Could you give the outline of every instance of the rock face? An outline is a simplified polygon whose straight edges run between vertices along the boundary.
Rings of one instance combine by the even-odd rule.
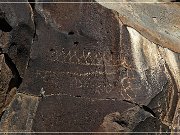
[[[6,29],[1,28],[1,73],[1,80],[0,84],[1,88],[0,99],[1,114],[0,131],[25,132],[29,131],[40,132],[133,132],[174,132],[179,131],[179,107],[180,76],[179,33],[178,29],[179,23],[179,5],[171,4],[128,4],[122,3],[118,6],[106,5],[103,6],[97,2],[89,3],[83,3],[79,1],[81,3],[41,3],[31,4],[27,3],[15,4],[0,4],[0,17],[4,22],[0,24],[6,25]],[[160,24],[165,18],[162,13],[157,16],[154,22],[150,19],[155,13],[154,9],[162,8],[166,14],[178,17],[168,23]],[[150,9],[147,12],[143,7],[146,7]],[[135,16],[129,12],[134,11]],[[156,22],[158,26],[156,29]]]
[[[7,105],[5,100],[7,100],[8,94],[11,90],[11,89],[15,87],[18,88],[21,82],[22,82],[22,78],[24,75],[25,69],[29,58],[30,50],[32,42],[34,30],[34,23],[31,17],[31,12],[32,14],[31,8],[29,4],[13,4],[3,3],[5,4],[0,4],[0,13],[1,37],[1,41],[0,45],[1,49],[1,72],[0,76],[1,80],[0,101],[1,101],[0,106],[2,108]],[[18,9],[22,9],[24,11],[23,13]]]
[[[119,19],[121,20],[124,25],[127,25],[134,28],[141,33],[144,37],[153,42],[164,47],[168,48],[173,51],[179,53],[180,53],[180,48],[179,41],[180,43],[179,21],[180,17],[179,12],[180,14],[180,8],[178,3],[157,3],[159,4],[153,3],[128,3],[118,4],[104,3],[100,3],[104,6],[111,9],[118,11],[119,15]],[[101,0],[96,1],[101,2]]]

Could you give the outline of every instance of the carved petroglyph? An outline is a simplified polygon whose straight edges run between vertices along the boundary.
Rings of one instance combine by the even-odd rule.
[[[145,46],[144,48],[145,40],[141,39],[141,34],[138,40],[142,40],[141,44],[136,46],[136,41],[132,39],[133,43],[129,48],[133,50],[133,55],[131,59],[131,57],[126,57],[126,52],[124,49],[125,43],[119,45],[119,53],[117,49],[117,45],[113,45],[113,47],[99,48],[97,47],[98,45],[94,48],[87,47],[83,48],[71,46],[59,45],[51,45],[46,52],[47,59],[45,61],[51,64],[55,64],[62,65],[68,68],[62,69],[55,69],[56,71],[54,73],[50,72],[50,68],[46,69],[48,71],[37,71],[36,73],[40,78],[40,74],[42,74],[41,78],[46,82],[51,81],[51,79],[46,78],[57,78],[58,81],[60,77],[68,76],[72,76],[71,79],[70,87],[74,87],[79,89],[83,89],[88,86],[89,87],[94,88],[95,93],[99,95],[103,93],[108,93],[115,92],[119,93],[118,97],[125,99],[133,100],[137,97],[139,92],[145,92],[145,96],[151,96],[153,92],[152,93],[153,88],[152,85],[155,84],[159,85],[161,84],[157,83],[159,75],[158,77],[156,70],[149,69],[149,67],[156,69],[156,64],[158,70],[162,63],[163,62],[159,62],[159,57],[158,59],[152,56],[153,48],[155,51],[154,45],[152,50],[150,50]],[[152,77],[150,77],[151,85],[147,80],[147,74],[150,74],[152,71]],[[92,81],[95,82],[95,77],[98,77],[96,84],[92,83]],[[122,66],[126,70],[119,71]],[[137,72],[138,72],[142,78],[139,78]],[[100,75],[102,80],[98,81]],[[133,37],[132,32],[128,33]],[[138,34],[135,32],[135,38]],[[147,69],[150,72],[146,74]],[[125,73],[121,76],[122,71]],[[144,58],[143,62],[140,58]],[[73,68],[69,69],[69,67],[75,67]],[[148,55],[142,55],[146,53]],[[153,59],[149,59],[150,56]],[[142,90],[142,85],[144,86]],[[149,53],[142,52],[144,51]],[[136,58],[135,61],[133,58]],[[145,80],[143,83],[143,79]]]
[[[141,89],[138,87],[133,85],[133,81],[137,79],[138,78],[136,78],[132,76],[129,75],[131,74],[135,71],[128,70],[127,69],[126,74],[120,81],[120,86],[121,90],[120,88],[120,93],[123,99],[133,100],[136,96],[135,91]]]
[[[88,65],[97,66],[104,66],[103,63],[103,61],[106,61],[106,66],[119,66],[117,65],[113,65],[112,60],[113,62],[112,57],[109,53],[110,52],[94,52],[90,50],[89,51],[81,50],[82,51],[78,50],[69,49],[67,50],[63,48],[59,49],[60,48],[56,49],[59,51],[55,52],[50,52],[51,58],[48,60],[55,62],[61,62],[71,64],[76,64],[90,66]]]
[[[96,91],[95,93],[101,94],[101,92],[103,92],[110,93],[112,88],[112,84],[104,84],[102,80],[102,82],[93,83],[93,77],[94,77],[105,74],[102,72],[92,72],[84,73],[66,72],[57,72],[41,70],[37,70],[35,74],[36,76],[36,78],[41,77],[45,83],[50,83],[50,81],[49,79],[57,80],[58,82],[62,82],[60,81],[59,81],[61,77],[65,76],[71,80],[69,83],[69,87],[74,89],[77,88],[93,87]],[[113,74],[115,73],[109,73],[109,75]],[[99,79],[104,79],[102,78],[101,78]],[[95,79],[94,81],[96,81]]]
[[[136,78],[131,78],[127,76],[128,77],[124,77],[121,81],[121,85],[122,91],[121,89],[121,94],[123,98],[124,99],[126,99],[133,100],[131,99],[136,97],[136,95],[134,93],[134,88],[132,88],[131,84],[131,80],[135,79]],[[130,95],[129,96],[130,90],[132,94],[133,93],[134,94]],[[126,84],[127,84],[127,86],[123,85]]]
[[[59,50],[57,51],[50,51],[50,56],[48,60],[51,62],[57,62],[63,64],[77,65],[75,66],[78,67],[78,65],[82,66],[86,66],[90,68],[92,67],[93,68],[87,71],[86,70],[68,71],[59,71],[57,75],[57,73],[53,73],[49,71],[37,71],[37,74],[41,74],[45,75],[44,78],[47,78],[53,75],[57,76],[71,75],[72,77],[71,79],[73,86],[70,87],[81,88],[82,88],[86,85],[86,86],[90,85],[95,89],[95,93],[99,95],[100,95],[105,92],[109,94],[110,93],[114,91],[118,91],[119,92],[119,96],[123,99],[128,99],[133,100],[136,96],[135,91],[141,88],[138,87],[140,86],[134,86],[132,89],[132,84],[137,78],[134,77],[134,72],[136,72],[136,69],[130,64],[128,64],[128,62],[125,57],[121,56],[117,53],[119,52],[112,53],[107,49],[106,51],[94,50],[93,49],[89,50],[81,50],[66,48],[60,48],[56,46],[53,50]],[[97,76],[102,76],[101,79],[103,80],[101,84],[97,79],[97,83],[90,83],[90,81],[94,76],[99,77]],[[126,70],[121,71],[121,68],[123,68]],[[84,78],[86,78],[87,82],[84,81]],[[121,75],[124,71],[124,75],[121,76]],[[113,56],[116,55],[115,57]]]
[[[62,77],[65,76],[71,80],[69,87],[72,88],[82,89],[88,87],[90,87],[94,89],[95,94],[102,95],[100,94],[104,93],[108,94],[114,91],[119,91],[119,96],[123,98],[124,99],[131,99],[136,97],[137,96],[133,93],[136,88],[131,88],[132,82],[135,78],[132,76],[133,72],[137,72],[132,68],[132,66],[127,64],[127,60],[123,57],[120,59],[117,55],[117,58],[113,57],[114,53],[112,54],[111,55],[110,51],[99,52],[101,51],[89,50],[90,51],[84,50],[80,50],[60,48],[58,47],[53,49],[54,51],[48,51],[50,52],[49,56],[51,56],[47,60],[51,62],[57,62],[60,64],[68,64],[73,66],[74,64],[78,69],[82,66],[86,66],[90,69],[86,70],[86,68],[83,70],[72,71],[68,69],[66,70],[61,70],[57,72],[55,72],[48,70],[37,70],[35,75],[38,77],[42,78],[45,83],[49,83],[50,79],[48,78],[53,78],[53,80],[58,80]],[[123,68],[127,71],[120,71],[120,67],[125,67]],[[123,76],[122,75],[121,77],[119,72],[126,72]],[[54,50],[59,50],[58,52]],[[115,59],[118,58],[117,60]],[[95,81],[96,83],[93,82]]]
[[[135,78],[136,79],[133,74],[134,71],[135,73],[135,70],[130,66],[132,65],[127,64],[127,62],[125,58],[123,56],[123,59],[121,59],[121,64],[124,69],[123,70],[125,71],[119,71],[125,73],[124,77],[122,78],[120,82],[121,84],[121,90],[122,88],[121,93],[121,97],[122,95],[123,99],[126,99],[133,100],[134,97],[135,99],[136,95],[134,92],[136,88],[134,88],[136,87],[132,88],[132,82]],[[131,96],[130,94],[131,92]]]
[[[159,76],[157,73],[159,73],[158,69],[163,65],[164,62],[161,56],[159,54],[156,58],[152,53],[154,52],[158,55],[159,53],[155,45],[152,42],[152,49],[147,46],[146,39],[141,36],[138,32],[134,31],[129,28],[129,32],[131,39],[132,44],[130,48],[132,49],[133,54],[132,61],[134,62],[135,66],[130,62],[132,58],[126,58],[126,51],[125,53],[122,47],[121,47],[120,52],[115,52],[118,50],[110,50],[110,48],[98,48],[94,49],[92,48],[88,48],[81,49],[77,47],[69,47],[55,46],[45,54],[49,57],[45,60],[51,64],[56,63],[61,65],[62,64],[69,65],[64,69],[60,69],[57,74],[57,70],[56,72],[48,71],[51,69],[46,69],[47,71],[38,71],[35,73],[45,81],[43,82],[48,82],[51,78],[59,80],[59,78],[64,77],[64,76],[71,79],[70,85],[69,87],[73,88],[84,89],[87,87],[91,87],[99,96],[103,93],[110,93],[115,91],[119,93],[118,97],[125,99],[133,100],[137,97],[139,92],[145,92],[145,96],[152,96],[153,84],[158,85],[159,89],[161,84],[157,83]],[[76,70],[69,69],[69,67],[75,66]],[[145,87],[142,91],[142,84]],[[140,77],[136,77],[138,72]],[[151,74],[151,77],[147,76],[147,75]],[[122,67],[123,71],[120,71]],[[123,44],[119,46],[124,46]],[[136,39],[132,38],[135,37]],[[151,83],[147,82],[150,81]]]
[[[82,77],[93,76],[91,75],[95,76],[100,75],[104,75],[104,72],[99,71],[91,72],[82,73],[74,72],[57,72],[59,73],[56,72],[44,70],[37,70],[36,73],[36,78],[38,74],[39,75],[43,75],[41,74],[47,75],[47,77],[52,74],[53,74],[58,76],[62,74],[62,75],[65,74],[63,75],[68,75]],[[107,73],[107,75],[113,75],[116,73],[112,72],[111,73]]]

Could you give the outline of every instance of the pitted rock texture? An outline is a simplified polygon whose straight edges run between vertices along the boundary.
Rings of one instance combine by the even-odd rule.
[[[144,17],[142,13],[141,22],[136,21],[136,15],[129,19],[133,25],[127,26],[121,19],[121,13],[125,13],[125,8],[121,11],[117,12],[104,7],[94,1],[93,3],[41,3],[1,4],[0,9],[2,16],[10,30],[2,31],[1,42],[1,89],[0,98],[2,98],[1,113],[0,130],[5,132],[10,131],[16,132],[20,131],[51,132],[152,132],[164,132],[179,131],[179,115],[180,65],[179,60],[180,54],[172,51],[178,50],[180,46],[173,46],[173,49],[169,46],[164,45],[163,42],[154,42],[155,35],[148,37],[146,32],[141,33],[141,27],[135,27],[138,22],[139,26],[144,27],[144,23],[150,23],[146,26],[152,26],[150,22],[144,22],[143,17],[148,18],[148,12]],[[167,14],[177,9],[173,4],[166,4]],[[131,6],[135,8],[131,9],[139,13],[141,10],[141,4],[136,4]],[[177,23],[175,19],[166,26],[168,30],[169,24]],[[175,45],[172,38],[168,37],[168,41]],[[150,8],[154,9],[154,5],[144,5]],[[26,11],[22,13],[19,11],[22,7]],[[124,18],[129,17],[129,14],[124,14]],[[165,8],[160,3],[159,8]],[[158,28],[154,33],[159,34]],[[163,41],[166,36],[158,41]],[[135,17],[134,22],[131,21]],[[12,19],[7,17],[12,16]]]

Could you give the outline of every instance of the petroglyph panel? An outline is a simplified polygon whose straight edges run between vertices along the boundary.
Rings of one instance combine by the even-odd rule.
[[[121,88],[115,85],[118,67],[121,63],[117,63],[119,54],[117,54],[118,50],[114,50],[119,46],[119,36],[120,28],[117,29],[110,25],[119,26],[119,22],[115,19],[111,20],[114,15],[111,11],[106,11],[102,8],[102,13],[95,8],[89,5],[87,5],[80,9],[85,11],[85,7],[94,8],[94,12],[98,12],[96,16],[90,16],[91,20],[91,25],[87,19],[87,18],[82,17],[82,13],[78,14],[80,19],[77,23],[77,27],[71,29],[65,27],[67,31],[59,31],[52,29],[53,24],[49,24],[49,22],[55,22],[56,25],[57,18],[52,21],[48,21],[45,23],[37,24],[37,28],[42,34],[37,34],[37,41],[34,41],[32,48],[31,58],[29,62],[28,69],[26,73],[26,77],[23,79],[25,80],[20,89],[22,91],[29,91],[34,94],[38,95],[41,88],[43,87],[47,94],[51,94],[62,93],[74,95],[80,95],[86,97],[114,97],[118,98],[122,95],[119,92]],[[103,39],[94,38],[93,35],[87,32],[87,29],[91,29],[95,24],[99,25],[100,31],[95,31],[97,35],[103,35]],[[111,23],[100,22],[96,22],[95,18],[102,17],[99,15],[108,16],[107,21]],[[39,23],[45,19],[39,15]],[[110,30],[114,28],[114,33],[111,35],[108,31],[112,31]],[[63,25],[64,23],[59,20],[58,25]],[[111,44],[116,47],[113,51]],[[107,31],[104,31],[105,27],[109,27]],[[84,16],[90,13],[84,12]],[[48,43],[43,40],[48,39]]]
[[[140,26],[149,26],[153,23],[158,23],[159,19],[164,20],[169,23],[168,20],[177,21],[167,17],[170,11],[164,12],[160,12],[160,19],[153,16],[149,17],[149,10],[141,9],[137,2],[135,5],[120,4],[124,13],[129,13],[139,20],[132,22],[138,24],[138,27],[134,25],[124,25],[122,14],[115,11],[104,8],[97,3],[84,3],[80,0],[76,0],[82,3],[54,3],[50,4],[38,3],[25,3],[30,11],[30,17],[26,16],[26,23],[13,26],[13,32],[7,32],[3,37],[1,52],[8,51],[1,55],[0,89],[2,113],[0,127],[0,131],[41,131],[45,132],[50,131],[81,131],[85,132],[90,131],[97,131],[101,125],[105,128],[101,131],[117,131],[121,130],[126,131],[179,131],[179,106],[178,102],[179,98],[179,55],[169,50],[174,48],[163,48],[153,42],[146,35],[147,29],[139,30]],[[150,8],[154,13],[156,5],[149,4],[144,6]],[[13,4],[19,15],[22,13],[17,4]],[[155,39],[157,30],[153,29],[153,33],[151,38]],[[13,24],[14,21],[10,19],[8,14],[8,20]],[[12,44],[8,43],[12,36]],[[166,30],[166,34],[173,34]],[[22,19],[17,16],[18,22]],[[125,16],[126,19],[133,19]],[[28,12],[23,12],[23,16]],[[12,91],[7,93],[7,89]],[[8,12],[12,14],[13,10]],[[144,15],[147,17],[141,19]],[[163,35],[161,41],[164,41]],[[117,130],[116,127],[122,128]]]
[[[148,98],[158,93],[162,89],[162,85],[166,82],[167,78],[163,70],[159,72],[159,68],[163,67],[163,61],[159,54],[155,44],[153,49],[147,47],[146,45],[151,43],[134,30],[128,29],[121,23],[116,12],[113,12],[97,5],[84,4],[77,15],[76,20],[76,25],[72,22],[66,22],[71,23],[73,27],[67,27],[62,20],[57,17],[52,17],[50,12],[51,6],[47,7],[45,5],[42,11],[41,8],[36,7],[39,14],[37,14],[38,21],[37,28],[37,37],[32,46],[31,54],[31,58],[28,65],[28,69],[22,85],[20,91],[32,93],[38,95],[42,87],[45,90],[46,94],[54,94],[58,93],[82,96],[83,97],[102,98],[117,98],[118,100],[127,99],[148,103],[149,102]],[[146,54],[154,51],[158,57],[154,57]],[[153,60],[160,65],[154,64]],[[159,83],[159,78],[163,81]],[[141,66],[144,62],[145,67]],[[60,11],[56,14],[62,14]],[[53,28],[59,27],[58,30]],[[100,19],[103,15],[104,19]],[[97,29],[93,28],[97,25]],[[144,51],[140,50],[144,47]],[[142,57],[144,61],[140,61]],[[155,86],[159,89],[154,89]],[[90,17],[83,17],[87,15]],[[62,28],[64,24],[66,26]],[[140,49],[138,50],[138,45]]]

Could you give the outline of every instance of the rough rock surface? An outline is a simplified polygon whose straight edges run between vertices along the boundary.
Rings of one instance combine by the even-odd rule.
[[[31,4],[27,3],[15,4],[0,4],[0,24],[7,27],[1,29],[1,44],[0,67],[1,71],[0,94],[1,119],[0,124],[0,131],[9,131],[62,132],[162,132],[179,131],[179,113],[180,105],[179,101],[180,81],[180,69],[179,38],[174,39],[171,35],[175,34],[179,35],[178,28],[172,28],[171,25],[176,26],[180,25],[178,10],[180,5],[168,4],[153,5],[145,4],[129,4],[123,3],[117,5],[122,8],[111,7],[114,11],[105,7],[96,2],[92,3],[41,3]],[[151,11],[155,8],[161,8],[165,11],[167,16],[173,13],[178,17],[167,23],[165,19],[164,25],[160,24],[165,17],[161,15],[156,16],[158,22],[152,22],[150,18],[154,12],[145,12],[145,10],[142,6],[149,8]],[[130,14],[130,8],[136,15]],[[127,18],[125,22],[121,17]],[[156,30],[155,23],[159,25]],[[166,33],[167,29],[169,34]]]
[[[97,0],[98,2],[102,2],[101,4],[106,7],[114,10],[118,11],[119,15],[119,19],[121,20],[124,25],[127,25],[134,28],[138,31],[145,37],[149,40],[157,44],[170,49],[176,52],[180,53],[180,44],[179,46],[180,38],[180,33],[179,28],[180,28],[179,24],[180,16],[180,7],[178,3],[130,3],[126,3],[120,4],[122,3],[116,4],[110,3],[103,3],[102,0]],[[116,1],[114,2],[118,1],[120,0],[114,0]]]

